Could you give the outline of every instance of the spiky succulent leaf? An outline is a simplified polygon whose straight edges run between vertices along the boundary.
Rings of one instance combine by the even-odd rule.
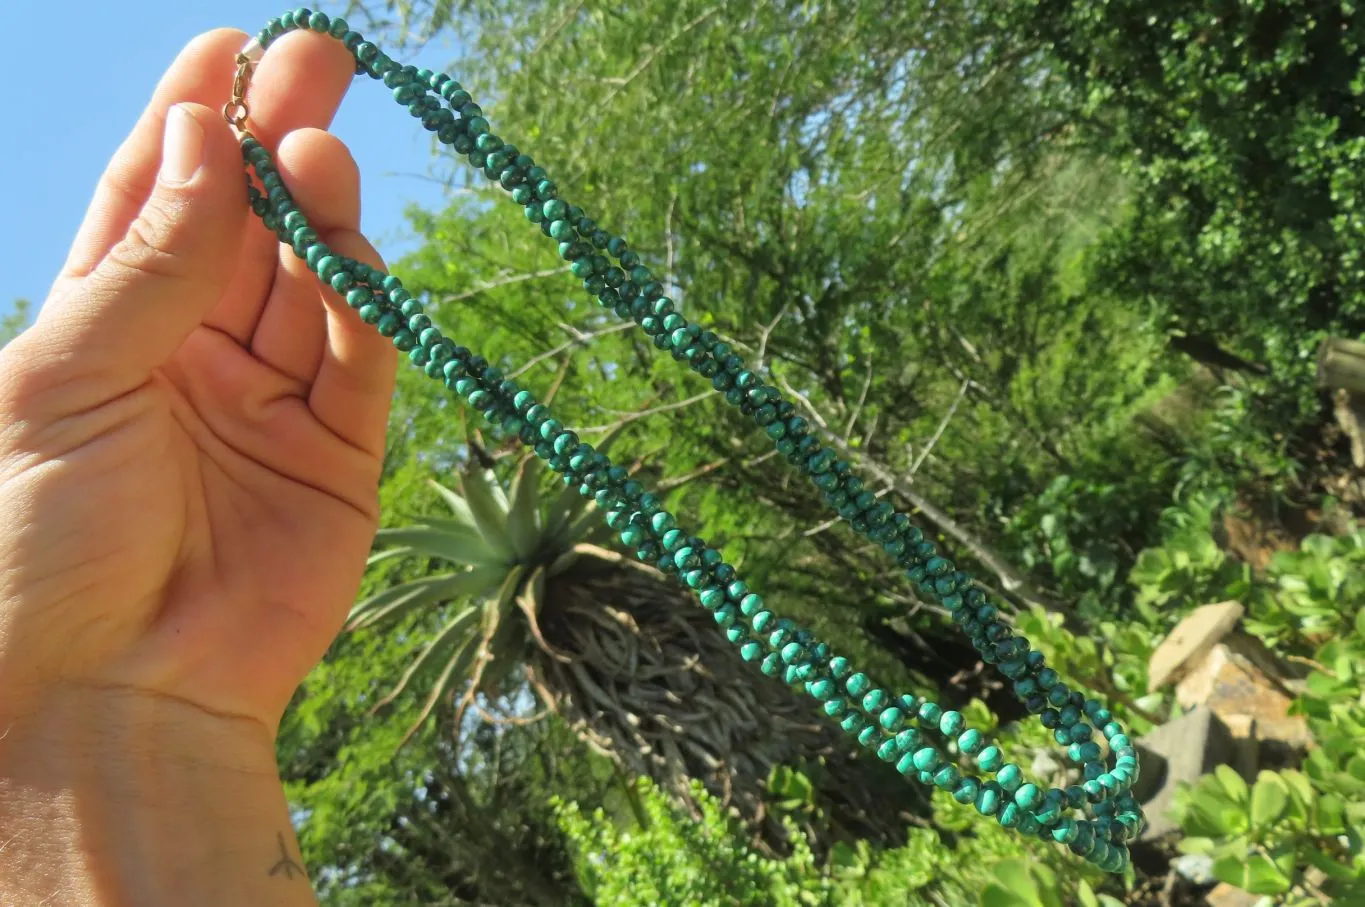
[[[375,543],[385,545],[396,545],[409,549],[411,553],[427,555],[469,566],[507,563],[508,551],[500,552],[489,546],[482,536],[417,524],[411,526],[384,528],[376,533]]]
[[[396,699],[423,670],[437,663],[448,652],[454,650],[456,654],[464,650],[477,648],[478,633],[477,628],[481,608],[470,606],[463,609],[444,626],[408,667],[394,688],[375,704],[374,710],[378,710]]]
[[[433,479],[428,479],[428,483],[437,491],[450,507],[457,521],[458,521],[474,529],[475,525],[474,518],[468,502],[458,493]]]
[[[472,470],[463,474],[463,490],[479,532],[490,547],[511,557],[516,554],[508,531],[508,512],[505,495],[491,474],[481,470]]]
[[[463,597],[480,597],[490,592],[504,575],[504,569],[497,565],[485,565],[464,571],[424,578],[388,588],[355,605],[348,616],[348,628],[352,630],[375,625],[385,620],[396,617],[409,610]]]
[[[367,558],[366,565],[367,568],[383,561],[398,558],[404,558],[418,554],[417,550],[409,547],[395,547],[373,553]]]
[[[541,522],[541,497],[539,484],[544,467],[539,457],[531,455],[524,458],[519,466],[510,491],[510,503],[507,522],[507,532],[520,559],[529,558],[537,549],[542,541]]]
[[[479,645],[476,634],[471,633],[458,647],[446,662],[434,683],[419,715],[400,742],[400,747],[408,742],[430,715],[443,696],[447,694],[455,683],[463,678],[470,665],[477,656]]]

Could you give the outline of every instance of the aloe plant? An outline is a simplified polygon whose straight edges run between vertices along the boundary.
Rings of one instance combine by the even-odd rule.
[[[899,844],[904,836],[906,811],[920,805],[914,790],[880,762],[855,759],[848,741],[789,688],[758,673],[734,656],[708,613],[661,573],[598,544],[604,526],[592,503],[571,486],[554,495],[541,493],[542,462],[532,455],[521,461],[507,490],[489,470],[465,471],[458,491],[433,482],[450,514],[379,532],[370,564],[394,558],[421,557],[448,564],[450,569],[383,590],[353,607],[348,625],[351,630],[380,628],[414,609],[441,608],[442,624],[378,706],[384,706],[415,687],[427,687],[427,697],[409,737],[447,700],[454,703],[454,727],[484,699],[529,686],[545,707],[558,713],[583,741],[631,773],[647,776],[679,798],[690,800],[692,778],[721,794],[777,848],[786,837],[777,811],[764,806],[765,783],[775,767],[818,756],[825,761],[820,792],[827,808],[821,826]]]

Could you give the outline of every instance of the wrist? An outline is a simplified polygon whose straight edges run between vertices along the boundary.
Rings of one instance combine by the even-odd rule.
[[[0,845],[0,903],[58,902],[85,905],[237,904],[308,905],[316,903],[301,864],[275,762],[272,734],[261,724],[247,719],[214,715],[174,698],[128,690],[81,688],[44,697],[43,707],[0,728]]]

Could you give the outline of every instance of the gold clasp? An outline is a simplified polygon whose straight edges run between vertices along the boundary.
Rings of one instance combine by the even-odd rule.
[[[228,122],[239,130],[244,130],[249,113],[246,101],[246,95],[253,68],[253,60],[245,53],[238,53],[235,58],[236,70],[232,88],[231,100],[223,107],[223,115]]]

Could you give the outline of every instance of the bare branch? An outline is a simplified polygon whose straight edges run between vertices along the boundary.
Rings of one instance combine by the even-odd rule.
[[[557,275],[569,271],[569,267],[565,266],[528,273],[515,275],[483,284],[463,293],[444,298],[442,303],[456,302],[470,298],[499,287],[535,279]]]
[[[949,409],[940,422],[935,432],[910,468],[907,474],[911,479],[915,475],[938,441],[956,412],[970,385],[970,381],[964,380],[959,391]]]
[[[590,433],[601,433],[609,431],[621,425],[626,424],[651,415],[680,409],[702,401],[717,394],[716,390],[708,390],[680,401],[633,413],[624,414],[621,419],[609,424],[577,429],[579,434]]]
[[[850,439],[859,416],[867,398],[873,374],[872,358],[869,352],[866,363],[866,373],[859,397],[849,418],[847,426],[842,434],[846,441]]]
[[[625,78],[622,83],[607,95],[601,103],[601,107],[606,107],[642,73],[650,66],[660,53],[677,40],[701,24],[720,10],[723,5],[717,5],[702,13],[684,26],[648,53]]]
[[[582,332],[569,325],[563,324],[559,325],[572,335],[573,339],[533,357],[506,377],[515,378],[525,373],[538,364],[577,346],[586,345],[598,337],[621,332],[635,327],[634,322],[625,322],[589,332]]]

